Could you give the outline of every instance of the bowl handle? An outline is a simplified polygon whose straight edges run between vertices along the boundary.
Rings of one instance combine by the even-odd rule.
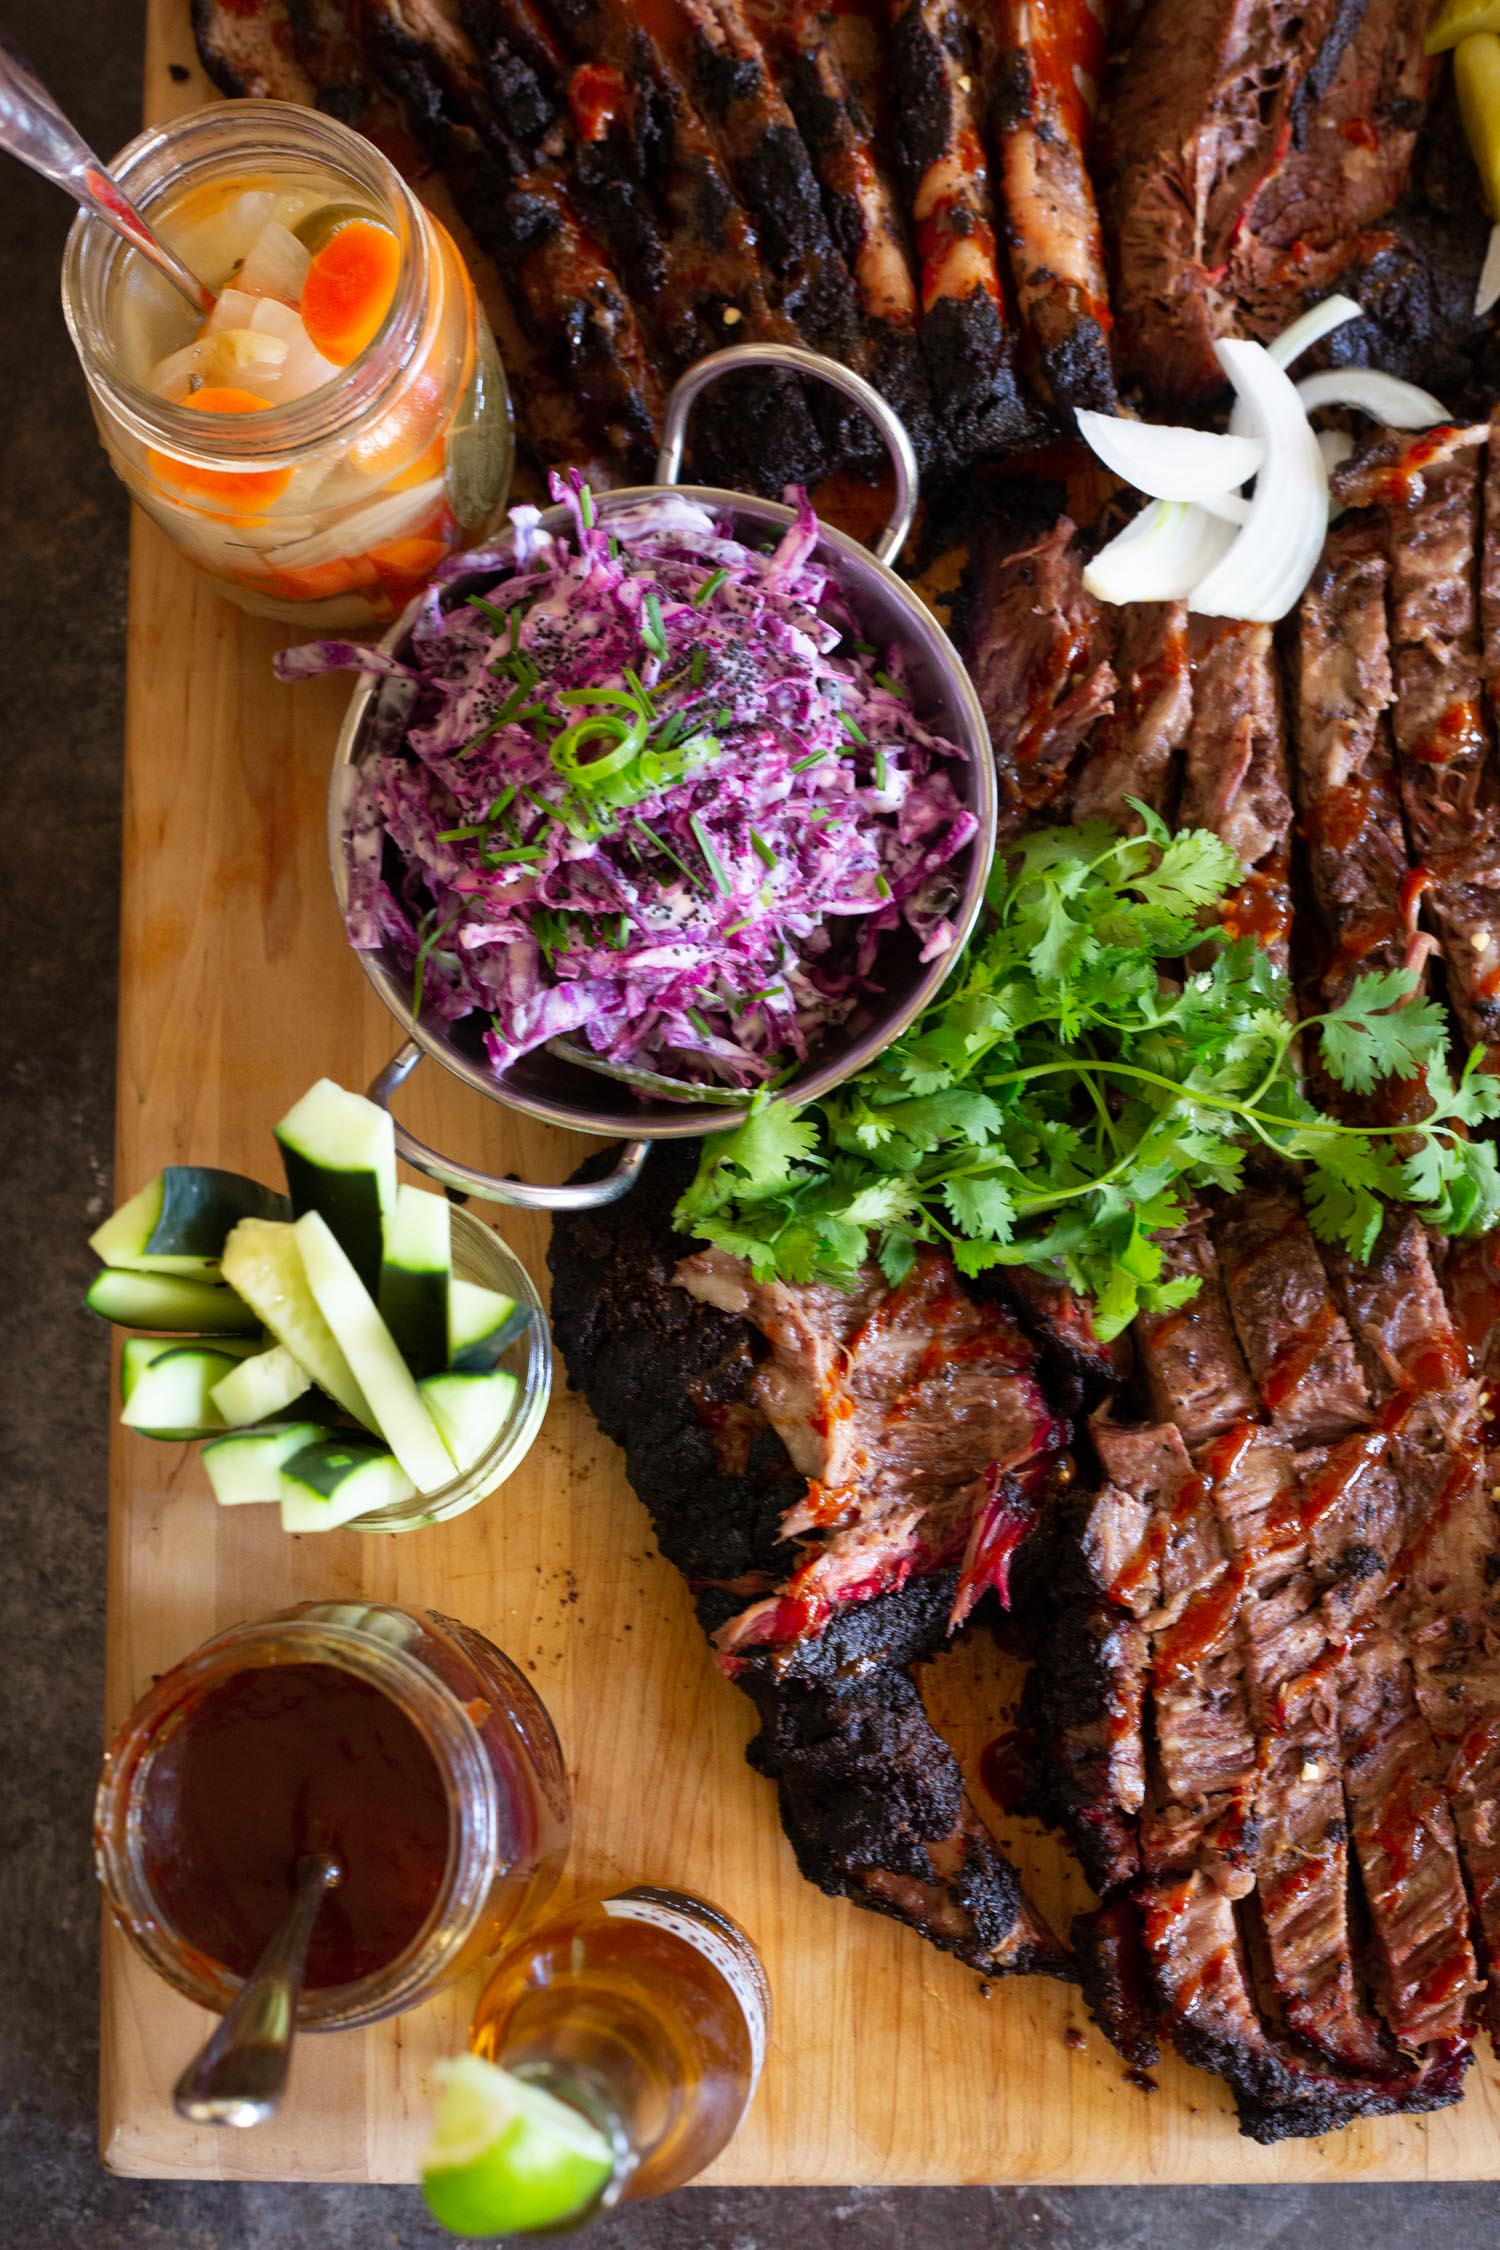
[[[503,1205],[554,1211],[579,1211],[615,1202],[635,1184],[651,1146],[645,1139],[626,1142],[614,1167],[595,1181],[556,1185],[536,1185],[492,1174],[444,1157],[414,1136],[393,1117],[396,1150],[410,1164],[452,1191]],[[413,1040],[405,1043],[369,1085],[368,1097],[389,1111],[391,1099],[422,1059],[422,1050]]]
[[[895,477],[895,496],[892,512],[872,551],[881,562],[889,564],[901,550],[910,531],[917,504],[919,481],[918,463],[906,427],[879,391],[861,376],[828,357],[800,347],[769,343],[750,343],[724,348],[697,361],[677,379],[666,405],[662,442],[654,475],[657,484],[676,484],[680,471],[690,410],[699,394],[722,375],[758,366],[792,371],[830,385],[858,404],[876,425],[892,458]]]

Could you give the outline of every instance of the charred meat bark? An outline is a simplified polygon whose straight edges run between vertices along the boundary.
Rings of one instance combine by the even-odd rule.
[[[549,156],[531,164],[511,140],[492,106],[475,49],[462,22],[458,0],[367,0],[366,20],[377,64],[439,166],[454,172],[457,197],[472,228],[500,264],[528,330],[595,419],[611,451],[644,474],[660,429],[661,383],[620,278],[571,203],[564,169]]]
[[[1058,0],[1043,8],[1028,0],[991,0],[979,10],[981,63],[986,96],[985,124],[1026,356],[1043,397],[1064,410],[1085,407],[1113,413],[1117,404],[1109,341],[1112,324],[1099,215],[1087,159],[1098,89],[1106,57],[1107,13],[1093,0]]]
[[[900,1587],[832,1607],[820,1629],[776,1650],[746,1646],[734,1674],[762,1716],[751,1760],[776,1780],[789,1837],[805,1871],[824,1888],[901,1919],[986,1972],[1065,1969],[1065,1954],[1024,1900],[1015,1876],[969,1805],[955,1761],[928,1724],[907,1668],[944,1642],[960,1581],[952,1566],[911,1575]],[[628,1201],[557,1220],[551,1249],[554,1330],[572,1382],[581,1389],[602,1429],[624,1446],[629,1477],[650,1510],[662,1550],[696,1586],[700,1616],[710,1633],[784,1579],[797,1558],[781,1527],[808,1487],[764,1411],[765,1341],[748,1319],[695,1297],[675,1276],[694,1245],[673,1233],[670,1210],[688,1172],[681,1157],[659,1153]],[[796,1393],[781,1383],[789,1430],[797,1420]]]
[[[955,0],[891,0],[890,64],[896,161],[915,235],[921,280],[921,339],[932,391],[956,456],[1013,449],[1034,434],[1039,420],[1017,385],[1013,332],[1007,314],[995,232],[995,212],[980,133],[977,61],[971,20]]]

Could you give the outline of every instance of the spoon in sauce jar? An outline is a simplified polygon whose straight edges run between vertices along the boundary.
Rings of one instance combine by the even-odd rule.
[[[307,1951],[315,1919],[330,1890],[342,1880],[342,1870],[336,1858],[326,1853],[305,1855],[297,1864],[295,1900],[282,1926],[271,1939],[235,2002],[173,2087],[173,2103],[178,2114],[191,2123],[249,2127],[267,2121],[277,2109],[285,2091]]]
[[[64,115],[31,66],[0,33],[0,147],[72,195],[78,203],[117,232],[164,275],[200,313],[213,311],[216,295],[166,247]]]

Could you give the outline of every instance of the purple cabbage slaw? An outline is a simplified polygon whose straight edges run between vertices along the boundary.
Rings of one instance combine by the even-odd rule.
[[[595,520],[591,495],[575,471],[551,484],[572,515],[572,539],[543,532],[535,507],[513,509],[514,555],[479,550],[448,563],[424,595],[405,661],[343,641],[288,651],[277,662],[283,680],[344,668],[395,676],[411,684],[400,737],[363,760],[347,811],[349,939],[358,950],[386,949],[413,978],[413,1009],[452,1022],[478,1011],[490,1020],[484,1044],[496,1075],[543,1042],[570,1035],[613,1062],[748,1089],[793,1068],[870,993],[882,940],[904,922],[928,961],[953,947],[959,883],[951,864],[979,827],[955,789],[950,765],[966,755],[916,718],[899,650],[876,651],[825,568],[811,560],[820,528],[805,491],[795,490],[796,519],[769,555],[741,545],[703,507],[671,493]],[[591,787],[594,754],[620,778]],[[604,720],[580,746],[578,722]],[[468,598],[443,600],[458,577]]]

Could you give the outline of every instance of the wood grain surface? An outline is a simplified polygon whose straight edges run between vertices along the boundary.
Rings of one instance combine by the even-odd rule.
[[[1486,2048],[1460,2109],[1264,2151],[1239,2137],[1220,2084],[1169,2060],[1153,2095],[1131,2086],[1070,1988],[1040,1981],[980,1982],[893,1924],[821,1896],[800,1879],[779,1830],[772,1790],[743,1764],[751,1708],[711,1665],[681,1580],[659,1557],[614,1451],[563,1391],[524,1469],[486,1504],[454,1523],[406,1537],[285,1538],[270,1509],[217,1510],[194,1452],[115,1432],[110,1503],[108,1721],[112,1728],[153,1677],[214,1631],[303,1599],[360,1597],[439,1607],[488,1633],[529,1671],[559,1725],[578,1802],[569,1890],[653,1880],[707,1893],[743,1921],[763,1948],[777,2007],[768,2067],[750,2118],[712,2175],[729,2183],[1312,2181],[1500,2177],[1500,2077]],[[324,788],[347,683],[277,687],[269,666],[285,629],[243,618],[138,518],[132,560],[116,1181],[123,1196],[167,1161],[197,1160],[276,1178],[272,1124],[316,1075],[364,1086],[400,1039],[341,938],[324,853]],[[101,2138],[106,2163],[125,2174],[355,2181],[411,2179],[421,2143],[431,2061],[460,2045],[473,1985],[391,2025],[303,2042],[284,2118],[256,2132],[215,2134],[176,2122],[168,2089],[208,2020],[156,1981],[113,1928],[105,1929]],[[541,1179],[565,1177],[588,1144],[511,1118],[424,1064],[400,1106],[418,1134],[460,1156]],[[924,1692],[976,1785],[980,1749],[1007,1722],[1016,1683],[981,1635],[929,1669]],[[204,100],[182,0],[151,0],[147,114],[159,119]],[[1000,1824],[1040,1903],[1062,1926],[1084,1897],[1056,1842]],[[546,1220],[489,1212],[541,1282]]]

